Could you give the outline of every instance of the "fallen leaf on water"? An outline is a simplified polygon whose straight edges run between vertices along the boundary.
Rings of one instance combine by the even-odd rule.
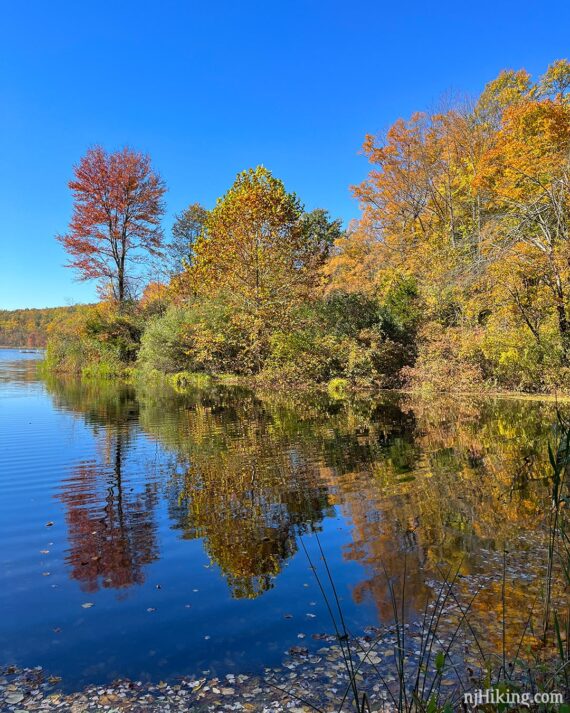
[[[54,522],[52,521],[50,521],[46,523],[46,527],[52,527],[54,524]]]
[[[90,608],[94,606],[94,603],[88,602],[87,603],[83,603],[81,606],[86,609]]]

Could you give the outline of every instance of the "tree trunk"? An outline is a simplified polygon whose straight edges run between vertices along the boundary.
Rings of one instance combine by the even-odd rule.
[[[562,352],[561,362],[563,366],[568,366],[570,363],[570,327],[568,320],[565,306],[563,302],[559,302],[557,306],[558,320],[559,332],[561,340]]]
[[[125,252],[126,254],[125,245],[125,239],[123,239],[119,261],[117,266],[118,270],[118,295],[119,307],[122,307],[125,299]]]

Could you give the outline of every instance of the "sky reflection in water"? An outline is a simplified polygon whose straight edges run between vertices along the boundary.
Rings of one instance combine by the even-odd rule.
[[[0,650],[4,662],[43,666],[72,685],[124,676],[162,678],[209,669],[215,672],[251,671],[280,662],[285,649],[332,627],[299,540],[300,536],[318,563],[317,531],[338,589],[350,628],[391,619],[384,568],[397,578],[406,560],[409,617],[421,610],[430,591],[426,581],[440,564],[463,561],[463,572],[485,570],[487,552],[540,525],[547,495],[542,480],[548,473],[546,443],[556,415],[552,403],[499,399],[424,400],[396,394],[348,403],[308,395],[258,396],[245,389],[221,386],[180,394],[164,386],[147,387],[36,376],[35,356],[7,349],[0,352],[0,530],[2,541]]]

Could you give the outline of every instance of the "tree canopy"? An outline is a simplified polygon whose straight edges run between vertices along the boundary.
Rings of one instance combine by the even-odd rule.
[[[570,389],[570,62],[557,59],[536,83],[526,70],[503,70],[475,100],[450,102],[436,112],[419,112],[398,120],[382,134],[366,136],[363,149],[372,166],[366,179],[352,188],[362,215],[346,229],[323,208],[306,211],[299,198],[263,165],[243,171],[210,211],[195,201],[176,216],[162,272],[166,280],[154,279],[129,314],[98,309],[61,331],[70,344],[74,330],[90,343],[88,352],[117,363],[126,360],[171,373],[191,371],[230,372],[293,382],[345,379],[354,386],[419,386],[445,390],[495,388],[531,391]],[[74,212],[69,235],[61,237],[83,279],[95,277],[123,303],[138,262],[163,253],[160,226],[164,185],[150,167],[150,159],[127,149],[111,155],[96,147],[76,167]]]
[[[164,210],[162,199],[166,190],[164,182],[152,169],[150,157],[127,148],[108,154],[100,145],[88,150],[74,169],[74,178],[68,183],[73,195],[73,212],[68,233],[57,237],[71,257],[67,265],[77,270],[80,280],[97,279],[102,294],[109,292],[121,304],[134,292],[135,267],[147,263],[150,256],[160,256],[163,235],[160,223]]]

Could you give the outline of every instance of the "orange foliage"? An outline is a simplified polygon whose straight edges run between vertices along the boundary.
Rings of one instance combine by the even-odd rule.
[[[104,290],[111,286],[115,299],[121,302],[127,298],[133,266],[147,261],[149,255],[159,255],[162,242],[161,217],[164,211],[162,200],[166,187],[160,177],[151,168],[150,157],[127,148],[110,154],[98,146],[89,150],[74,169],[75,177],[69,184],[74,200],[74,207],[68,234],[57,236],[70,256],[69,266],[77,270],[81,280],[97,279]]]

